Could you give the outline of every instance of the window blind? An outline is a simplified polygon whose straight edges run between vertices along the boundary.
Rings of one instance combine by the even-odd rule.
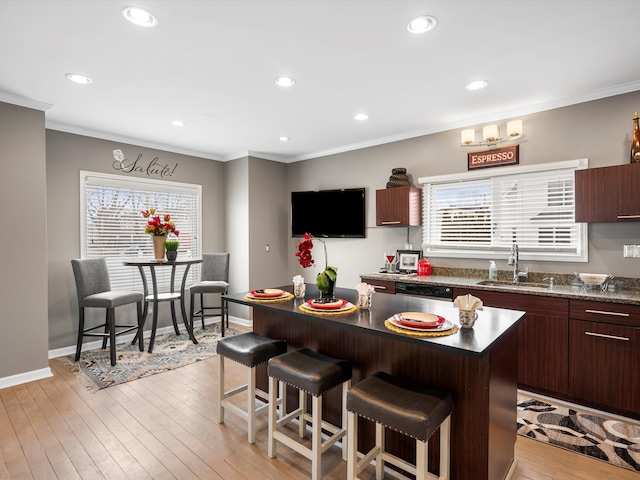
[[[180,234],[179,256],[201,257],[201,186],[158,180],[122,178],[116,175],[87,172],[81,172],[81,254],[83,258],[105,257],[109,268],[112,289],[131,289],[142,290],[142,282],[137,268],[123,265],[123,260],[142,257],[153,258],[152,240],[144,231],[147,221],[140,212],[154,207],[159,215],[170,214]],[[164,293],[170,289],[170,268],[156,269],[159,290]],[[193,265],[189,272],[188,283],[194,283],[199,277],[199,265]],[[176,278],[181,278],[185,267],[178,266]]]
[[[508,252],[513,242],[517,242],[521,253],[530,258],[573,261],[586,260],[586,226],[574,222],[575,193],[574,171],[584,164],[580,161],[546,164],[544,171],[539,167],[518,173],[517,167],[510,169],[508,174],[473,173],[468,180],[462,175],[427,178],[423,183],[423,247],[431,256],[483,256],[487,254]]]

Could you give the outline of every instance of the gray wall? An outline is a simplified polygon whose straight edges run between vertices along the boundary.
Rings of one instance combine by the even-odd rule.
[[[226,216],[225,179],[224,164],[220,162],[56,131],[46,130],[47,164],[47,220],[49,227],[47,274],[49,287],[48,315],[49,319],[49,350],[75,345],[77,328],[77,300],[70,259],[80,258],[79,170],[83,170],[121,175],[131,177],[150,178],[145,172],[127,173],[119,172],[112,167],[114,149],[121,149],[127,159],[135,159],[142,153],[141,163],[146,164],[156,157],[161,164],[178,165],[173,175],[163,180],[202,185],[203,234],[203,252],[225,251],[226,245],[225,231],[219,226],[224,225]],[[170,325],[170,310],[168,304],[160,304],[160,326]],[[120,308],[116,315],[126,321],[135,317],[135,306],[128,306]],[[103,315],[98,310],[91,315]]]
[[[0,156],[2,168],[0,179],[0,200],[5,254],[2,261],[2,273],[0,293],[0,378],[32,372],[36,375],[44,376],[49,374],[47,356],[48,332],[46,300],[47,296],[47,217],[44,112],[0,102]]]
[[[338,286],[353,287],[359,280],[359,273],[376,272],[382,265],[383,251],[403,248],[408,235],[415,248],[421,246],[422,227],[403,228],[375,227],[375,190],[384,188],[393,167],[406,167],[413,177],[415,186],[419,177],[456,173],[467,171],[467,149],[460,146],[460,129],[295,163],[288,166],[288,191],[333,188],[367,187],[367,238],[354,240],[332,239],[328,241],[330,263],[339,266]],[[628,163],[633,112],[640,108],[640,91],[627,94],[534,114],[521,116],[526,137],[520,148],[520,165],[528,165],[582,158],[588,158],[590,168]],[[624,243],[640,243],[640,222],[620,224],[589,224],[589,263],[537,262],[523,262],[531,271],[544,272],[571,273],[575,271],[606,272],[622,277],[638,277],[640,259],[623,259],[622,252]],[[488,268],[488,262],[484,260],[445,258],[432,258],[431,263],[436,266]],[[312,281],[319,268],[303,269],[298,265],[293,254],[297,240],[289,239],[289,275],[303,274],[308,281]],[[506,259],[496,258],[499,269],[507,270]],[[476,125],[477,133],[482,125]]]

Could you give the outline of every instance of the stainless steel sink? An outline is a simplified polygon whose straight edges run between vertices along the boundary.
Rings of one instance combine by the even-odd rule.
[[[536,290],[549,290],[550,285],[545,283],[529,282],[520,282],[516,283],[507,281],[502,281],[484,280],[476,283],[478,285],[491,286],[511,288],[517,289]]]

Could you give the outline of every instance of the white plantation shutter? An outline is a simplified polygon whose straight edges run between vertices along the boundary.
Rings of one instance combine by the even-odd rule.
[[[586,261],[587,249],[586,225],[574,222],[575,192],[574,173],[577,168],[586,168],[586,161],[578,160],[527,167],[493,168],[478,172],[419,179],[423,185],[423,247],[426,253],[433,256],[484,257],[507,254],[513,242],[517,242],[522,256],[529,259],[567,261]]]
[[[150,235],[143,233],[148,220],[141,215],[142,210],[156,209],[156,215],[170,214],[180,234],[179,257],[190,255],[195,258],[201,257],[201,186],[167,181],[124,177],[116,175],[80,171],[81,210],[81,258],[105,257],[109,268],[112,289],[130,289],[143,290],[138,268],[123,265],[124,260],[132,258],[153,258],[153,247]],[[169,291],[171,268],[158,268],[156,270],[160,292]],[[199,265],[193,265],[189,272],[188,284],[192,283],[199,278]],[[185,266],[178,266],[176,274],[176,288],[179,288]],[[147,278],[150,286],[151,279]]]

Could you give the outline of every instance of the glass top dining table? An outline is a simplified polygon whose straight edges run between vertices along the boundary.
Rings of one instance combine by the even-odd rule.
[[[187,316],[185,302],[185,290],[189,271],[192,265],[202,263],[204,259],[200,258],[178,259],[174,261],[161,261],[150,259],[139,259],[124,260],[123,265],[137,267],[141,276],[144,292],[145,303],[143,313],[143,319],[147,317],[149,303],[153,304],[153,321],[148,352],[152,353],[154,344],[158,320],[158,305],[162,302],[170,302],[172,321],[176,335],[180,335],[176,317],[175,302],[179,300],[183,322],[190,338],[194,344],[198,343],[193,333],[193,329]],[[166,268],[171,267],[170,292],[159,292],[156,272],[156,268]],[[178,266],[185,266],[181,282],[179,291],[175,291],[175,283],[176,271]],[[151,294],[150,292],[147,277],[145,273],[145,267],[149,270],[151,281]]]

